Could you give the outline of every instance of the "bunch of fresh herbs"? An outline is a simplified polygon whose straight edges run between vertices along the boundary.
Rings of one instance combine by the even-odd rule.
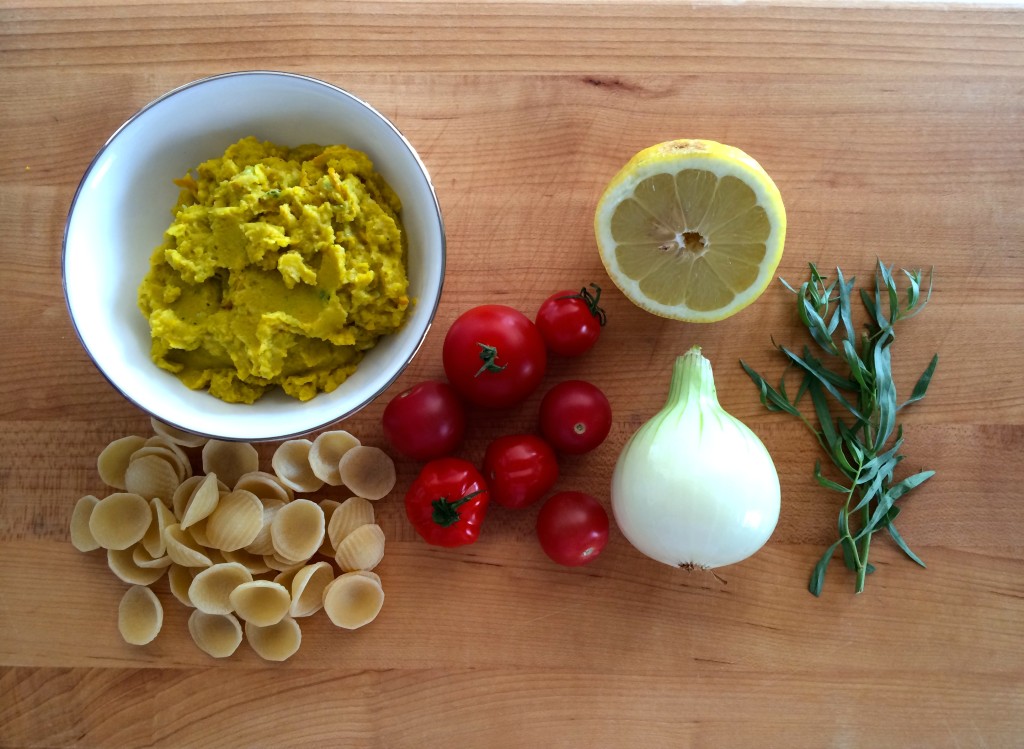
[[[923,296],[921,271],[902,271],[908,280],[904,293],[899,289],[892,269],[878,262],[873,292],[860,288],[859,295],[868,315],[865,328],[858,337],[853,318],[851,300],[856,278],[846,280],[838,267],[834,281],[822,276],[813,263],[810,267],[810,279],[797,289],[782,281],[797,297],[798,316],[825,357],[805,345],[801,355],[775,344],[802,378],[794,399],[788,396],[783,375],[776,389],[741,360],[741,365],[760,390],[762,403],[771,411],[785,412],[800,419],[811,431],[843,478],[835,481],[823,474],[820,459],[816,462],[814,476],[822,487],[842,494],[843,502],[838,518],[838,540],[828,547],[812,572],[809,589],[816,597],[821,593],[827,568],[837,548],[841,548],[845,565],[856,574],[855,592],[862,592],[867,575],[875,570],[868,560],[873,535],[883,529],[909,558],[924,568],[924,562],[910,549],[893,524],[901,509],[895,502],[935,474],[928,469],[894,482],[894,471],[904,457],[900,452],[903,443],[902,426],[897,426],[897,413],[906,406],[923,398],[939,361],[936,353],[906,401],[898,403],[891,363],[891,347],[897,322],[911,318],[923,309],[931,294],[931,278]],[[805,395],[810,397],[816,425],[798,406]],[[838,404],[840,415],[835,417],[831,404]]]

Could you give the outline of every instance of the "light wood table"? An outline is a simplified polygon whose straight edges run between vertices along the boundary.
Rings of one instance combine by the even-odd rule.
[[[1024,389],[1024,15],[1017,9],[964,4],[666,3],[33,2],[7,0],[0,7],[0,671],[0,746],[685,747],[1015,747],[1024,743]],[[614,526],[607,551],[589,567],[571,570],[549,563],[533,537],[535,511],[492,511],[480,542],[459,552],[427,547],[403,517],[402,496],[418,466],[400,460],[398,489],[378,506],[389,549],[380,569],[388,599],[379,620],[359,632],[337,631],[322,615],[305,622],[302,649],[284,665],[267,664],[244,645],[231,660],[213,661],[193,647],[186,630],[187,611],[158,586],[167,611],[163,633],[147,648],[128,646],[117,635],[116,608],[124,586],[108,573],[102,555],[79,555],[68,542],[68,519],[78,496],[105,491],[94,469],[98,451],[116,436],[148,433],[149,420],[120,397],[91,364],[69,325],[59,276],[62,228],[76,184],[97,148],[136,109],[174,86],[217,72],[257,68],[295,71],[325,79],[371,101],[409,137],[432,173],[448,227],[449,271],[435,328],[408,372],[376,403],[342,425],[369,443],[382,444],[380,413],[392,395],[422,379],[439,377],[442,333],[460,312],[482,302],[504,302],[531,314],[550,292],[595,281],[604,287],[609,323],[597,348],[583,360],[552,362],[546,383],[581,376],[606,390],[617,416],[609,440],[591,455],[563,461],[560,485],[607,498],[611,466],[629,434],[662,405],[674,356],[698,342],[713,362],[722,405],[760,434],[776,459],[783,489],[782,518],[766,549],[715,578],[658,565],[633,550]],[[901,532],[929,565],[918,569],[881,536],[871,552],[878,570],[858,597],[850,574],[835,561],[820,600],[805,589],[810,568],[833,537],[837,503],[812,480],[817,447],[798,421],[765,412],[737,360],[777,376],[783,367],[770,342],[803,344],[789,292],[775,283],[753,307],[724,322],[700,327],[655,319],[627,303],[601,269],[591,229],[594,203],[610,177],[639,148],[676,137],[706,137],[737,145],[756,157],[780,185],[790,218],[780,277],[800,281],[811,261],[868,279],[876,258],[905,267],[935,267],[931,306],[906,326],[896,344],[897,380],[905,394],[934,351],[942,358],[928,398],[905,412],[907,466],[939,472],[904,505]],[[491,437],[533,429],[540,394],[493,423],[475,418],[463,454],[477,461]],[[275,445],[259,446],[266,467]]]

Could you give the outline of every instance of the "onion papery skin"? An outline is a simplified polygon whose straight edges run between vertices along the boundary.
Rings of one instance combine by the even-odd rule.
[[[669,397],[664,407],[629,439],[619,457],[612,476],[611,497],[614,519],[629,542],[645,555],[671,566],[712,569],[743,561],[764,546],[777,525],[781,504],[781,489],[773,460],[762,442],[746,425],[723,410],[718,401],[710,363],[696,346],[675,362]]]

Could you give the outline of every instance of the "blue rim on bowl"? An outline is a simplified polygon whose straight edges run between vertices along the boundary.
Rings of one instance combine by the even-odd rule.
[[[428,172],[415,149],[395,125],[371,105],[343,89],[316,78],[288,72],[254,70],[219,74],[192,81],[169,91],[138,110],[111,135],[90,162],[70,203],[62,241],[61,271],[65,300],[76,336],[99,371],[122,396],[148,414],[176,428],[217,439],[253,441],[268,441],[286,439],[312,432],[354,414],[375,399],[397,379],[419,351],[429,331],[438,307],[444,283],[446,256],[446,236],[438,200]],[[415,163],[415,184],[421,197],[422,219],[437,253],[430,275],[429,298],[425,307],[418,298],[415,306],[416,328],[423,328],[416,338],[406,336],[399,351],[390,352],[380,380],[360,385],[365,391],[357,402],[346,403],[335,395],[345,387],[302,403],[280,393],[278,402],[269,394],[252,406],[224,403],[201,391],[192,391],[150,361],[148,344],[143,354],[152,372],[132,372],[133,366],[125,366],[124,351],[111,351],[106,339],[97,338],[96,326],[84,323],[80,316],[92,314],[93,299],[68,278],[70,274],[93,272],[83,258],[70,258],[77,209],[90,200],[82,197],[103,180],[119,157],[110,155],[118,141],[138,128],[141,122],[171,102],[204,86],[239,82],[237,78],[270,86],[299,84],[312,97],[328,96],[341,107],[355,107],[375,129],[379,127],[391,144],[400,146],[405,163]],[[181,418],[173,403],[145,391],[137,382],[146,376],[172,378],[181,392],[168,390],[173,396],[188,399],[197,421]],[[122,232],[122,225],[136,220],[132,215],[103,218],[107,223],[80,230],[94,241],[103,228]],[[151,245],[140,248],[148,265],[150,252],[160,242],[157,235]],[[260,415],[266,401],[273,412],[269,421]],[[140,274],[131,288],[131,304],[142,278]],[[127,371],[135,378],[130,384],[117,377]],[[252,133],[237,131],[227,143]],[[173,200],[159,207],[168,212],[167,226]],[[146,329],[148,343],[148,326],[136,308],[134,312]],[[115,312],[106,310],[107,320],[120,319]],[[88,291],[94,291],[87,278],[81,282]],[[288,126],[309,124],[296,118]],[[120,314],[126,314],[127,302],[116,300],[123,308]],[[281,422],[281,427],[266,426],[276,419]],[[399,193],[403,200],[403,221],[406,213],[405,195]],[[380,172],[382,163],[370,153]],[[302,138],[300,142],[314,142],[315,138]],[[160,175],[168,182],[173,175]],[[351,146],[366,150],[355,142]],[[132,191],[120,188],[125,195]],[[139,321],[124,324],[139,325]]]

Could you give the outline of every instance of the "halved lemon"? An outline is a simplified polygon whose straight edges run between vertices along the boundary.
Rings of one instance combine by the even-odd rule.
[[[787,217],[781,196],[774,182],[756,161],[738,148],[707,140],[676,140],[655,145],[636,154],[611,181],[598,203],[595,216],[595,232],[602,260],[612,280],[632,302],[655,315],[692,322],[712,322],[731,316],[756,300],[766,289],[782,257]]]

